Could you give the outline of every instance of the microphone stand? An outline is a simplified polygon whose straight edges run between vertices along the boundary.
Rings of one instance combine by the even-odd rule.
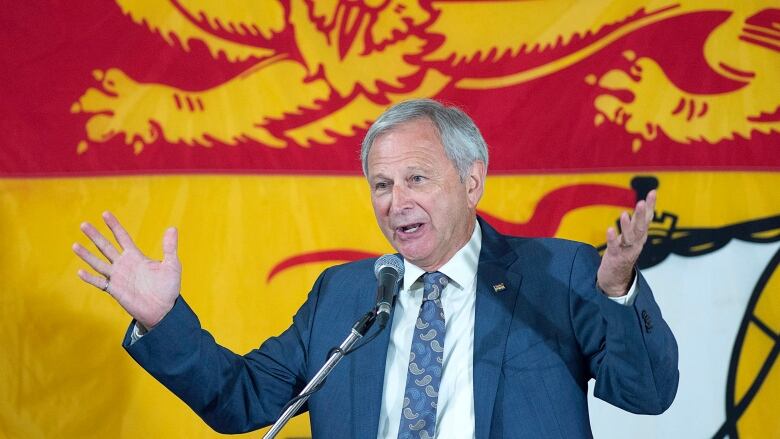
[[[325,363],[314,376],[311,380],[297,396],[298,400],[284,411],[280,417],[263,437],[263,439],[273,439],[309,398],[315,389],[323,383],[325,379],[355,343],[363,337],[372,326],[376,317],[374,310],[367,313],[353,325],[350,333],[340,346],[331,353]]]

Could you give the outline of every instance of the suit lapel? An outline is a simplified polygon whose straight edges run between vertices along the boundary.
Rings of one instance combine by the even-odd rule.
[[[353,381],[350,387],[353,418],[353,437],[376,437],[378,429],[382,398],[387,353],[393,321],[393,317],[391,314],[388,324],[375,340],[371,341],[350,356],[352,360],[351,364],[352,368],[351,374]],[[359,344],[374,334],[378,327],[373,327]],[[370,309],[374,305],[372,297],[365,305],[365,310]]]
[[[475,430],[477,439],[485,439],[489,437],[496,394],[503,361],[507,338],[521,281],[521,275],[511,269],[517,263],[515,254],[501,235],[480,219],[483,238],[477,277],[474,338],[474,374],[473,378],[475,413]]]

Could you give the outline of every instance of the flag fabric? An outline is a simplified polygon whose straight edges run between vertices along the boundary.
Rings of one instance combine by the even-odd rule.
[[[87,243],[78,230],[82,220],[99,224],[101,211],[112,210],[146,253],[159,259],[164,228],[179,227],[184,295],[217,341],[239,353],[247,352],[287,327],[320,271],[331,265],[393,251],[376,227],[357,151],[368,125],[389,105],[409,98],[430,97],[466,110],[484,133],[491,153],[489,176],[479,213],[506,234],[571,238],[604,248],[607,227],[653,188],[660,190],[650,237],[639,262],[678,341],[681,377],[677,399],[666,413],[653,417],[630,415],[592,398],[591,423],[596,437],[780,437],[780,381],[780,153],[780,7],[769,2],[647,1],[286,0],[259,2],[91,0],[76,3],[29,1],[5,7],[0,20],[0,211],[4,241],[0,261],[0,437],[217,437],[198,417],[130,360],[119,344],[130,318],[109,296],[81,282],[74,273],[84,266],[70,250],[72,242]],[[295,418],[282,433],[287,437],[309,436],[307,416]]]

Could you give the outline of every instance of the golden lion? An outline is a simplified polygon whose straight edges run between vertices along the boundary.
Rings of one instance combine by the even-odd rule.
[[[677,143],[708,142],[780,131],[778,118],[780,57],[780,9],[764,9],[760,2],[708,1],[650,1],[640,4],[620,0],[560,1],[344,0],[302,0],[250,2],[116,0],[128,17],[188,52],[190,41],[201,40],[215,58],[221,55],[234,62],[255,60],[250,68],[220,85],[193,93],[166,85],[137,82],[117,68],[93,72],[99,86],[87,89],[70,111],[91,115],[86,124],[86,139],[78,145],[81,153],[92,143],[101,143],[120,135],[137,153],[161,136],[166,142],[210,146],[216,142],[230,145],[254,141],[274,148],[333,143],[338,136],[351,136],[368,125],[388,104],[412,97],[434,96],[446,87],[481,89],[518,84],[550,74],[586,58],[617,39],[651,23],[702,10],[727,10],[732,14],[710,34],[702,50],[712,71],[744,84],[736,90],[719,94],[694,94],[675,87],[655,60],[625,52],[634,65],[628,72],[613,69],[597,79],[593,74],[583,79],[605,91],[595,100],[594,122],[598,125],[607,121],[619,124],[635,136],[634,147],[655,138],[660,130]],[[597,34],[588,44],[546,64],[490,78],[471,78],[455,75],[459,63],[491,63],[502,57],[519,58],[532,51],[542,51]],[[615,90],[628,90],[635,97],[629,103],[616,97]]]

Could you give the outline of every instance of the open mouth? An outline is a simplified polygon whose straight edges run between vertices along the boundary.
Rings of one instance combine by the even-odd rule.
[[[407,236],[416,233],[423,227],[423,223],[412,223],[397,228],[396,230],[403,236]]]

